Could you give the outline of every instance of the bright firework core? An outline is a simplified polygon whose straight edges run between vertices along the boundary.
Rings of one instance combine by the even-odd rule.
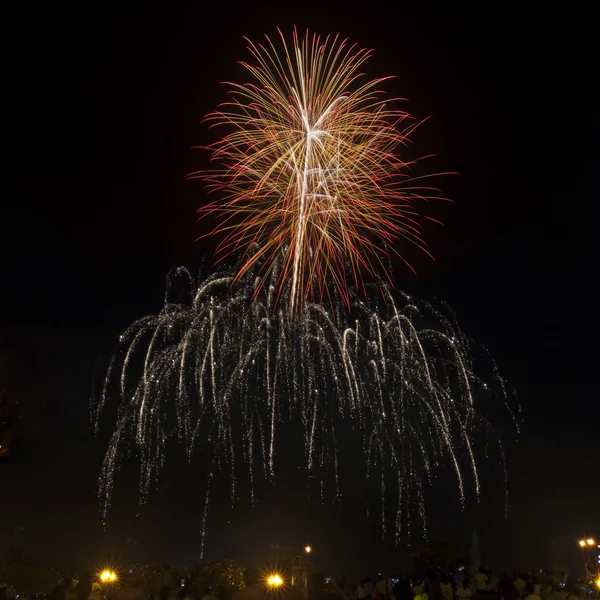
[[[432,189],[420,188],[408,177],[410,164],[397,153],[417,125],[407,112],[387,107],[396,99],[385,98],[379,86],[386,79],[364,80],[361,69],[372,53],[337,37],[306,36],[301,40],[295,31],[290,46],[280,32],[281,42],[278,47],[267,37],[264,45],[248,41],[253,63],[242,63],[252,78],[247,84],[229,84],[231,99],[206,118],[213,125],[226,125],[230,132],[210,147],[213,161],[220,164],[217,170],[190,175],[206,179],[209,189],[221,192],[219,199],[197,210],[202,214],[216,213],[222,220],[212,233],[226,234],[218,249],[223,254],[241,252],[244,256],[236,276],[238,280],[262,259],[263,267],[256,284],[261,287],[284,251],[277,284],[280,294],[287,280],[291,281],[287,302],[291,312],[301,312],[305,299],[330,299],[332,284],[349,308],[348,282],[363,291],[362,273],[373,275],[386,271],[382,263],[400,237],[424,249],[415,202],[431,197]],[[251,256],[247,254],[250,248],[258,248]]]

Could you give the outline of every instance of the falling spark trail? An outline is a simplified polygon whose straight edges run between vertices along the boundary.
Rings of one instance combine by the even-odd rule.
[[[205,541],[206,538],[207,522],[209,510],[210,490],[213,477],[212,471],[207,478],[207,488],[205,498],[203,515],[202,522],[201,533],[201,537],[200,560],[202,561],[204,557]]]
[[[166,461],[165,447],[171,436],[183,445],[190,461],[195,453],[212,453],[213,463],[229,476],[232,502],[236,497],[236,480],[243,465],[247,470],[253,503],[256,497],[254,467],[259,463],[270,480],[275,479],[278,441],[299,425],[303,430],[306,471],[310,480],[320,481],[322,496],[329,468],[339,496],[338,436],[349,430],[362,451],[367,473],[381,476],[382,509],[396,495],[395,535],[415,515],[425,520],[425,490],[435,469],[450,464],[456,475],[459,501],[465,504],[467,483],[472,481],[476,497],[481,491],[476,459],[481,436],[497,441],[499,462],[505,468],[502,444],[484,415],[494,403],[514,418],[510,394],[493,361],[464,335],[449,312],[389,290],[382,282],[374,283],[372,299],[379,297],[376,290],[384,286],[386,303],[366,302],[352,296],[352,328],[343,322],[344,298],[333,295],[333,310],[307,302],[296,315],[277,308],[277,294],[272,293],[278,272],[273,270],[265,288],[256,295],[254,272],[236,280],[235,272],[217,272],[196,283],[184,268],[169,276],[165,307],[157,316],[136,321],[122,335],[110,364],[95,415],[97,425],[110,397],[118,398],[117,421],[103,464],[99,490],[105,520],[110,503],[115,476],[125,451],[132,443],[141,450],[140,498],[145,502],[151,482],[157,479]],[[475,354],[487,360],[482,372],[476,373],[472,364]],[[382,531],[388,531],[394,520],[382,520]],[[291,279],[281,293],[287,298],[292,286]],[[385,485],[388,475],[399,485]],[[170,299],[182,297],[192,300],[177,303]]]

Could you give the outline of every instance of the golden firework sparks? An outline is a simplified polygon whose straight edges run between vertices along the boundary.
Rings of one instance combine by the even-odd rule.
[[[221,192],[218,199],[198,209],[200,215],[215,214],[220,218],[212,234],[225,234],[216,252],[222,256],[241,251],[244,256],[237,274],[238,280],[258,263],[262,264],[257,288],[263,286],[271,271],[281,264],[278,280],[279,293],[288,285],[287,299],[291,313],[300,310],[305,299],[330,297],[328,286],[332,281],[348,305],[347,279],[363,290],[362,275],[385,272],[383,261],[398,238],[405,238],[425,251],[416,201],[432,197],[433,188],[420,188],[410,176],[410,165],[398,153],[418,124],[407,112],[392,107],[397,99],[389,99],[379,87],[387,78],[366,80],[362,68],[372,53],[336,36],[323,38],[308,33],[301,39],[295,30],[291,46],[280,31],[281,52],[267,35],[265,44],[248,43],[253,63],[241,62],[253,80],[245,84],[229,83],[231,99],[205,119],[215,126],[226,126],[230,131],[210,147],[212,160],[220,165],[215,170],[190,174],[205,179],[210,190]]]

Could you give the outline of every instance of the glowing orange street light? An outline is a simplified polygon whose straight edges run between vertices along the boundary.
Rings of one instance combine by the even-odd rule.
[[[104,569],[100,574],[100,581],[103,583],[115,583],[117,580],[117,576],[116,572],[108,569]]]
[[[275,573],[270,575],[267,578],[267,585],[272,588],[277,588],[282,586],[284,582],[282,578],[279,574]]]
[[[588,540],[587,538],[587,544],[591,546],[592,546],[596,543],[595,542],[593,538],[589,538]]]
[[[586,541],[584,540],[580,540],[579,543],[580,547],[582,547],[582,548],[586,546]]]
[[[307,545],[304,550],[305,550],[306,553],[309,554],[311,553],[312,549],[310,545]]]

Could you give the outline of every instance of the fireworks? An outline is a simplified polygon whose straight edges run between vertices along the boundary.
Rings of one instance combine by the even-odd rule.
[[[335,481],[335,497],[340,497],[340,431],[351,429],[370,478],[381,491],[381,531],[410,532],[411,516],[417,513],[425,527],[424,491],[437,469],[450,464],[456,479],[459,499],[464,503],[468,481],[479,495],[478,440],[483,439],[486,457],[491,439],[504,470],[504,451],[486,415],[497,404],[517,422],[506,388],[492,360],[462,333],[448,308],[439,309],[394,291],[384,278],[386,249],[402,237],[424,248],[414,203],[433,196],[408,177],[410,165],[397,154],[416,125],[406,112],[389,108],[379,88],[383,80],[363,81],[360,69],[371,54],[336,38],[305,37],[301,41],[295,33],[291,49],[281,35],[283,51],[279,55],[269,37],[264,45],[249,44],[255,63],[243,64],[255,82],[231,86],[232,99],[207,118],[211,123],[229,127],[223,138],[211,146],[213,160],[221,165],[214,171],[196,174],[222,195],[198,211],[219,215],[214,234],[225,234],[218,251],[239,256],[237,269],[222,268],[197,282],[184,268],[169,275],[165,305],[159,314],[138,320],[125,331],[113,356],[94,415],[97,429],[102,411],[111,397],[118,396],[117,421],[101,471],[100,494],[106,518],[117,469],[133,445],[139,451],[141,503],[165,464],[167,442],[178,439],[190,458],[198,451],[211,458],[202,522],[203,549],[212,481],[227,471],[233,502],[240,473],[247,473],[253,501],[258,477],[273,480],[277,469],[279,438],[294,421],[302,430],[305,465],[310,482],[318,482],[323,499],[327,477]],[[483,369],[474,369],[475,356],[486,359]],[[396,500],[392,522],[388,513],[392,497]],[[372,274],[373,284],[362,281],[363,272]]]
[[[300,39],[295,31],[291,48],[281,33],[281,50],[267,37],[264,45],[248,41],[253,63],[242,63],[253,81],[243,84],[229,83],[232,99],[206,118],[214,126],[227,126],[225,136],[211,146],[212,160],[219,164],[218,170],[190,175],[206,179],[210,189],[225,193],[219,199],[197,210],[203,215],[216,212],[220,220],[212,234],[225,233],[219,248],[220,254],[241,253],[245,257],[234,280],[251,271],[258,260],[264,266],[256,285],[262,287],[277,261],[281,267],[276,285],[280,293],[288,278],[292,282],[287,300],[291,312],[300,311],[306,298],[321,300],[331,297],[331,283],[349,306],[348,278],[356,289],[363,288],[361,273],[380,275],[387,251],[399,237],[410,241],[426,251],[414,202],[433,197],[433,189],[419,188],[409,176],[411,163],[402,159],[398,152],[417,125],[408,113],[388,106],[396,102],[386,98],[380,87],[386,79],[364,80],[361,70],[371,53],[339,38],[311,36]]]
[[[215,469],[230,473],[231,499],[236,499],[237,475],[244,464],[253,495],[257,477],[272,478],[276,472],[278,438],[295,420],[303,431],[306,466],[310,480],[320,481],[322,495],[325,478],[333,479],[339,496],[339,431],[347,427],[360,445],[369,476],[382,490],[382,531],[389,527],[399,535],[404,525],[410,530],[410,514],[418,513],[425,523],[424,490],[437,467],[449,464],[454,471],[460,499],[464,501],[467,480],[479,494],[479,477],[474,446],[477,439],[495,439],[491,424],[482,416],[496,400],[510,412],[507,393],[491,359],[488,364],[489,381],[484,383],[473,371],[473,347],[449,314],[400,294],[398,300],[384,284],[385,300],[371,304],[351,295],[354,318],[351,326],[342,325],[346,312],[341,298],[334,302],[332,311],[320,304],[306,303],[301,315],[293,315],[277,304],[279,273],[276,268],[259,296],[255,293],[257,273],[248,273],[233,286],[234,272],[214,273],[197,285],[184,268],[170,275],[165,306],[159,315],[138,320],[123,334],[109,369],[97,413],[116,390],[120,398],[117,424],[102,468],[101,493],[106,514],[119,461],[133,439],[141,455],[141,498],[143,502],[166,460],[165,449],[170,438],[179,438],[188,453],[212,454]],[[396,498],[396,509],[391,526],[385,514],[384,499]],[[293,284],[290,280],[281,292],[287,297]],[[498,458],[503,465],[502,445],[497,442]],[[187,298],[183,303],[170,299]]]

